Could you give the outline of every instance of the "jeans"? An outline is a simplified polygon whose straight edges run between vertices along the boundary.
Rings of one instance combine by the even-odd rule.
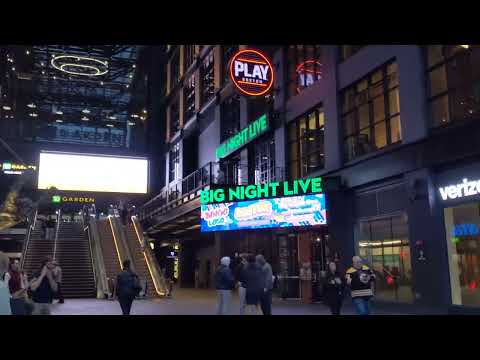
[[[49,315],[51,314],[50,309],[50,303],[34,303],[34,308],[33,315]]]
[[[245,315],[246,297],[246,288],[240,286],[238,289],[239,289],[240,310],[240,315]]]
[[[340,312],[342,304],[342,299],[333,299],[329,301],[328,305],[330,309],[332,315],[340,315]]]
[[[217,290],[218,297],[217,314],[218,315],[227,315],[230,303],[231,297],[231,290]]]
[[[55,294],[56,296],[54,297],[58,298],[59,302],[62,303],[64,302],[64,299],[63,294],[61,288],[61,283],[59,283],[61,282],[57,283],[58,289],[57,288],[57,293]]]
[[[367,298],[357,297],[359,298],[353,298],[352,301],[357,315],[370,315],[370,300],[371,299]]]
[[[122,314],[125,315],[130,315],[131,308],[134,298],[132,297],[118,297],[119,302],[122,310]]]
[[[272,290],[266,290],[268,291],[264,292],[261,298],[261,309],[263,313],[263,315],[271,315],[272,297]]]

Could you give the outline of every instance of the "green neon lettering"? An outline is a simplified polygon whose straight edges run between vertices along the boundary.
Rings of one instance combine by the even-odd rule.
[[[264,197],[268,197],[269,195],[269,188],[268,184],[258,184],[257,187],[257,197],[259,198],[263,196]]]
[[[288,182],[284,182],[283,184],[284,190],[284,195],[288,196],[289,195],[294,195],[294,192],[293,191],[289,189],[289,184]]]
[[[276,196],[277,194],[277,189],[280,184],[277,182],[271,182],[273,183],[269,183],[270,189],[271,187],[271,192],[272,196]]]
[[[320,193],[323,191],[322,188],[322,178],[318,177],[319,178],[312,178],[311,181],[311,189],[313,193]]]
[[[216,189],[213,194],[214,200],[214,201],[219,202],[221,202],[225,200],[225,196],[224,191],[223,189]]]
[[[246,198],[251,199],[257,198],[256,197],[256,189],[257,189],[256,185],[248,185],[245,189],[245,194]]]
[[[243,187],[241,187],[237,186],[235,189],[231,188],[229,190],[229,201],[234,201],[235,199],[239,200],[243,200],[244,196],[242,191]]]
[[[302,191],[302,193],[307,193],[309,185],[310,185],[310,179],[305,179],[305,182],[303,179],[299,179],[298,182],[299,185]]]
[[[206,204],[210,202],[210,190],[202,190],[200,194],[200,203],[202,204]]]

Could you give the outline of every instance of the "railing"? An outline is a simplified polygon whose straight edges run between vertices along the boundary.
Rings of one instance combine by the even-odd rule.
[[[195,171],[184,178],[168,185],[159,194],[142,206],[139,212],[139,221],[160,213],[171,205],[181,201],[185,198],[189,199],[191,195],[204,188],[212,184],[239,185],[247,184],[249,179],[249,168],[245,165],[236,165],[232,167],[226,166],[222,166],[217,162],[211,162],[200,168]],[[275,181],[281,181],[285,179],[285,169],[282,167],[276,167],[262,173],[259,169],[254,171],[254,183],[263,183]]]
[[[32,230],[34,230],[35,229],[36,221],[38,213],[38,209],[36,209],[34,215],[33,220],[32,222],[28,222],[30,223],[27,231],[27,235],[24,246],[23,246],[21,262],[21,269],[23,269],[24,264],[27,251],[30,240]]]
[[[58,209],[57,220],[57,224],[55,233],[54,246],[53,259],[56,260],[56,254],[58,238],[58,233],[61,220],[61,209]]]
[[[97,280],[96,271],[93,258],[92,244],[89,227],[87,223],[86,227],[84,221],[84,231],[88,232],[87,233],[89,245],[90,254],[91,258],[91,262],[93,273],[95,286],[97,287]]]

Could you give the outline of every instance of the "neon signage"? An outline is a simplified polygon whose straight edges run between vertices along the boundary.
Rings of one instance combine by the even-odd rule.
[[[242,93],[251,96],[260,96],[266,94],[272,87],[274,79],[274,72],[273,67],[269,59],[259,51],[251,49],[244,49],[237,52],[232,58],[230,62],[230,78],[238,90]]]
[[[480,193],[480,180],[469,181],[469,180],[465,178],[462,183],[457,184],[443,187],[440,187],[439,190],[442,200],[454,199],[476,195]]]
[[[33,165],[27,165],[17,164],[9,162],[2,162],[4,163],[0,163],[0,168],[4,174],[16,175],[20,175],[24,173],[24,171],[30,170],[35,171],[36,171],[37,167]]]
[[[52,195],[52,203],[62,203],[60,202],[69,203],[93,203],[95,202],[95,198],[91,197],[70,197],[64,196],[62,197],[58,195],[54,195],[53,197]]]
[[[311,85],[316,81],[322,79],[322,72],[320,69],[323,65],[317,60],[306,60],[298,65],[295,71],[297,75],[298,83],[297,92],[300,92],[302,89]]]
[[[200,195],[200,203],[203,204],[229,202],[249,200],[256,200],[273,197],[284,196],[295,196],[312,193],[322,193],[322,178],[319,177],[315,178],[299,179],[291,181],[276,182],[260,184],[242,185],[225,188],[219,188],[215,189],[203,190]],[[220,209],[215,210],[220,212]]]
[[[235,135],[231,137],[221,144],[216,150],[216,156],[217,160],[221,159],[229,155],[247,144],[264,133],[269,130],[269,124],[266,113],[260,117],[241,130]]]
[[[267,228],[290,227],[298,227],[322,225],[327,224],[327,215],[324,194],[314,194],[292,197],[283,197],[249,201],[226,203],[201,205],[201,231],[204,232]]]

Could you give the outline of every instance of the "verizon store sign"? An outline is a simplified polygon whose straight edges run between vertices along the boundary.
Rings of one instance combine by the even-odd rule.
[[[447,201],[445,200],[455,199],[472,196],[480,194],[480,180],[469,180],[465,177],[462,182],[457,184],[445,186],[443,187],[439,187],[440,197],[441,195],[442,200]]]

